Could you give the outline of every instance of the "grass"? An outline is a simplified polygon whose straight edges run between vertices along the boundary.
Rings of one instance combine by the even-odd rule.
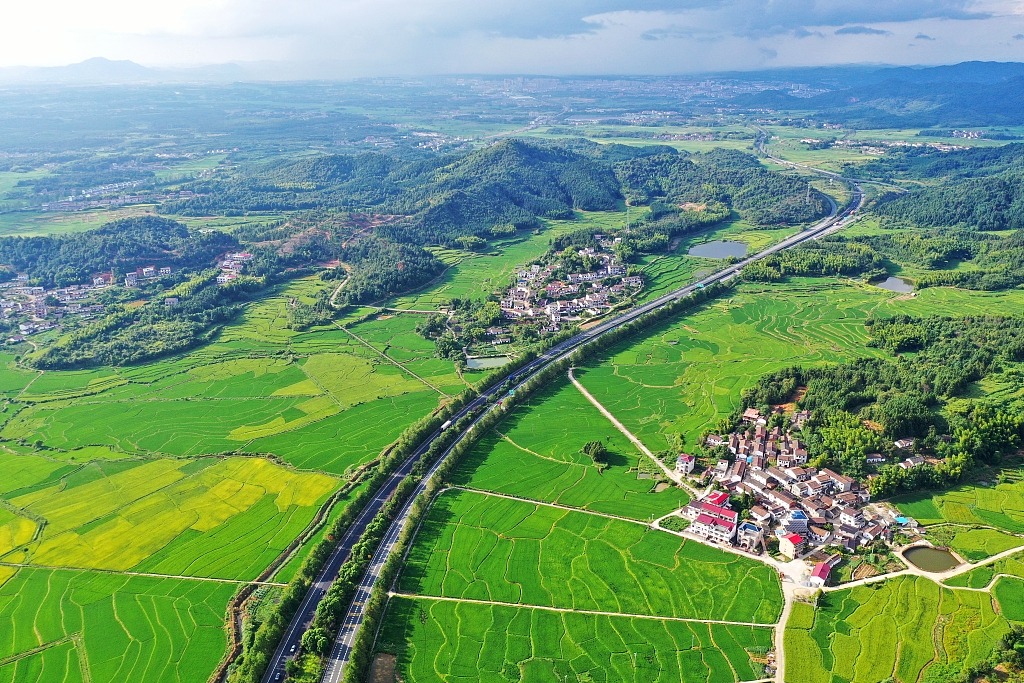
[[[662,515],[684,505],[689,499],[684,490],[674,487],[655,493],[656,479],[638,479],[638,474],[653,470],[648,457],[641,453],[567,381],[559,381],[545,387],[487,434],[462,461],[452,479],[459,485],[643,520]],[[601,440],[610,452],[609,465],[602,473],[580,450],[590,440]]]
[[[542,606],[666,617],[686,617],[772,624],[778,619],[783,600],[776,573],[765,565],[637,524],[583,513],[468,492],[449,492],[437,498],[416,540],[400,582],[401,591],[418,594],[494,601],[505,604]]]
[[[293,472],[266,460],[253,458],[167,460],[93,463],[74,468],[55,481],[50,477],[5,493],[6,502],[29,518],[46,520],[41,538],[26,545],[25,534],[31,535],[22,523],[21,540],[2,557],[6,560],[49,566],[130,570],[236,579],[253,578],[302,531],[326,496],[336,488],[337,479],[321,474]],[[17,467],[32,456],[5,456],[4,467]]]
[[[23,211],[0,213],[0,236],[34,236],[66,234],[91,230],[115,220],[143,215],[155,215],[154,205],[139,205],[112,209],[104,209],[65,213],[34,211]]]
[[[404,680],[477,681],[557,680],[713,683],[756,679],[761,673],[751,661],[748,650],[761,652],[771,646],[771,628],[712,625],[623,617],[551,612],[529,608],[444,602],[396,597],[391,601],[377,648],[397,653],[399,671]]]
[[[986,657],[990,649],[1007,629],[1006,619],[994,612],[989,597],[983,593],[948,590],[924,578],[904,576],[881,583],[823,594],[816,611],[808,606],[798,606],[786,627],[785,640],[787,681],[794,683],[828,683],[832,681],[875,682],[894,677],[898,680],[918,680],[934,668],[934,673],[958,671]]]
[[[89,679],[94,683],[120,683],[124,681],[144,681],[158,683],[189,683],[204,680],[211,674],[227,644],[222,624],[226,607],[236,585],[163,578],[117,576],[103,573],[20,569],[15,577],[0,585],[0,660],[14,660],[0,668],[0,681],[36,681],[40,683],[70,683]],[[20,656],[42,646],[38,654]]]
[[[978,482],[962,485],[950,490],[937,493],[925,492],[900,497],[894,500],[901,511],[923,524],[934,524],[944,522],[993,526],[1014,533],[1024,533],[1024,476],[1019,468],[1003,470],[1000,476],[1001,483],[991,482]]]

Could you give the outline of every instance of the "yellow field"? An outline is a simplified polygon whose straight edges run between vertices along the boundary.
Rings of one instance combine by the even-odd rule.
[[[42,538],[28,550],[28,561],[42,565],[125,570],[133,567],[174,541],[186,531],[209,532],[252,510],[266,498],[272,501],[277,513],[283,514],[294,508],[311,508],[309,512],[337,487],[336,478],[321,474],[294,472],[266,460],[253,458],[229,458],[199,462],[203,467],[196,472],[196,461],[164,459],[148,462],[110,475],[91,471],[92,480],[67,488],[63,482],[12,499],[11,503],[48,520]],[[18,546],[30,539],[34,526]]]
[[[36,529],[36,524],[31,520],[14,514],[0,507],[0,556],[30,541]]]

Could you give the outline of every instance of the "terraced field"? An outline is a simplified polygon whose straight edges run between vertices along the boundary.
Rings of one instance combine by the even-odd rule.
[[[1004,574],[1024,579],[1024,551],[974,569],[968,572],[946,580],[944,584],[955,587],[966,587],[980,589],[987,587],[997,575]]]
[[[948,546],[970,562],[977,562],[1010,549],[1024,546],[1024,537],[1012,535],[995,529],[940,526],[926,529],[927,536],[934,544]]]
[[[415,542],[399,586],[404,593],[624,614],[750,622],[772,624],[777,620],[783,602],[776,573],[765,565],[631,522],[469,492],[447,492],[437,499]],[[743,592],[732,588],[742,582]]]
[[[252,305],[212,343],[187,354],[139,366],[70,372],[37,372],[18,367],[12,354],[0,355],[0,472],[0,582],[0,681],[119,683],[129,681],[205,681],[225,649],[224,610],[239,581],[252,580],[284,553],[358,467],[375,459],[408,425],[466,386],[451,363],[434,359],[430,345],[416,335],[412,315],[355,323],[352,334],[333,325],[301,332],[287,328],[289,300],[311,300],[325,284],[311,278],[283,286],[278,294]],[[290,578],[308,552],[308,542],[280,569],[278,580]],[[327,514],[336,519],[354,494],[351,490]]]
[[[762,670],[750,661],[750,653],[761,654],[771,645],[771,628],[717,625],[551,611],[420,599],[394,598],[380,642],[383,648],[398,653],[398,668],[405,680],[421,681],[540,680],[573,680],[654,682],[721,683],[759,678]]]
[[[862,324],[869,317],[902,313],[919,314],[1017,313],[1024,305],[1024,292],[982,293],[933,288],[908,299],[876,288],[824,280],[801,280],[775,285],[742,285],[731,298],[716,300],[690,315],[652,329],[639,338],[623,341],[576,375],[592,394],[652,450],[668,448],[670,434],[680,434],[691,440],[737,408],[741,390],[766,373],[795,364],[807,365],[838,361],[877,351],[863,347],[868,336]]]
[[[685,491],[674,486],[655,493],[656,481],[650,478],[654,468],[647,457],[642,454],[568,382],[563,380],[546,387],[515,411],[480,441],[462,461],[453,477],[453,482],[463,486],[642,520],[663,515],[684,505],[689,498]],[[599,472],[593,462],[581,453],[582,445],[591,440],[601,440],[610,452],[608,469]]]
[[[808,605],[796,605],[786,629],[785,637],[787,681],[794,683],[877,682],[893,677],[902,681],[917,681],[922,676],[934,676],[926,680],[949,680],[963,668],[987,657],[993,645],[1008,628],[1006,618],[994,612],[988,593],[945,589],[925,578],[903,576],[882,583],[825,593],[815,611]]]
[[[178,579],[122,576],[93,572],[22,569],[12,578],[0,584],[0,681],[50,683],[142,681],[164,683],[192,683],[206,679],[226,647],[223,622],[226,605],[237,586],[220,583]]]
[[[933,524],[943,522],[966,524],[987,525],[1015,533],[1024,533],[1024,473],[1016,468],[1002,471],[1002,477],[1006,480],[1001,483],[990,482],[983,484],[972,483],[939,493],[925,493],[903,496],[895,501],[901,511],[923,524]]]

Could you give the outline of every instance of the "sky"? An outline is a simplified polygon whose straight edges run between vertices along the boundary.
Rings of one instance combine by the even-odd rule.
[[[833,64],[944,64],[970,60],[1024,61],[1024,0],[172,0],[33,0],[6,7],[0,30],[0,65],[58,66],[96,57],[131,60],[149,66],[188,66],[234,62],[260,64],[276,77],[350,78],[363,76],[462,73],[599,74],[663,74]]]

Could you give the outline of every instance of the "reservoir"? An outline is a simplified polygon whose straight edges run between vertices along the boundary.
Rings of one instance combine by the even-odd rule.
[[[483,370],[497,368],[503,366],[511,360],[510,356],[502,355],[504,356],[479,357],[467,358],[467,368],[474,370]]]
[[[942,572],[959,566],[960,562],[948,551],[924,546],[909,548],[903,554],[904,558],[920,569],[929,572]]]
[[[891,291],[901,293],[908,293],[912,292],[914,288],[912,284],[901,278],[889,276],[886,280],[880,282],[872,283],[876,286]]]
[[[718,240],[695,245],[689,249],[688,255],[693,256],[709,258],[717,258],[742,257],[746,255],[748,246],[742,242]]]

